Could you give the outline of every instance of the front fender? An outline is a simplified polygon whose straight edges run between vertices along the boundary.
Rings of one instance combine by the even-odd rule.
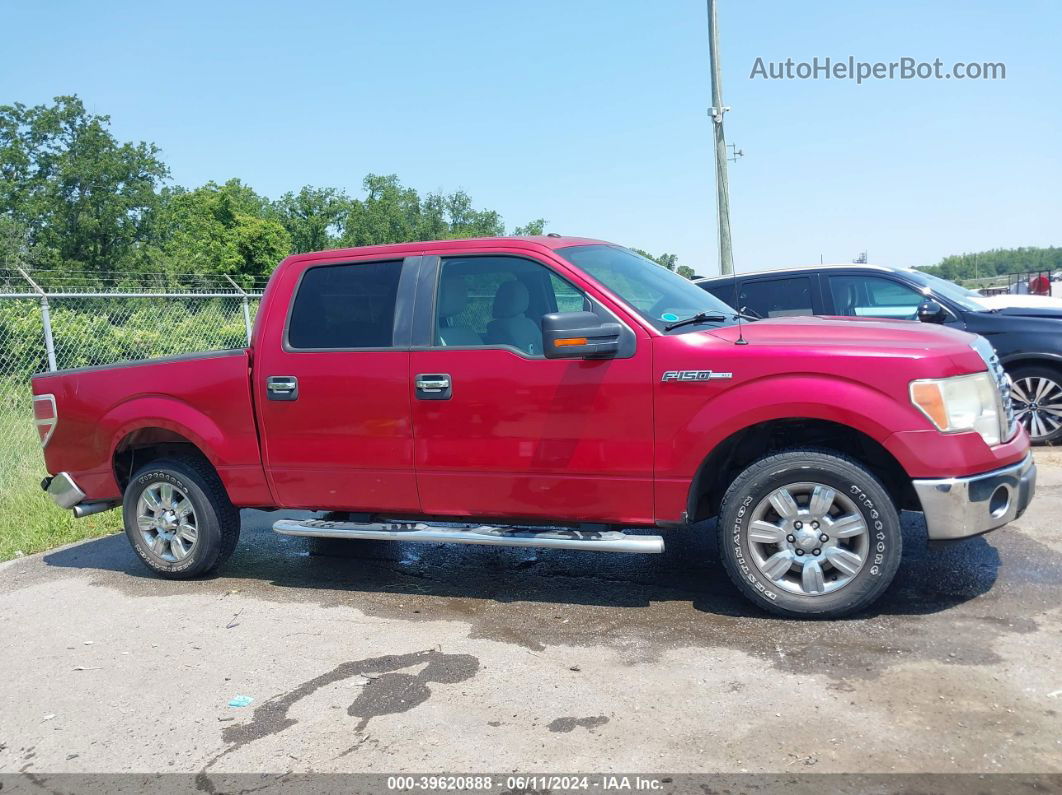
[[[726,388],[694,406],[684,418],[668,414],[683,407],[680,401],[672,408],[666,395],[669,384],[661,385],[661,397],[657,402],[657,412],[665,432],[657,440],[657,517],[665,521],[677,521],[687,508],[690,488],[703,462],[721,444],[730,437],[753,426],[774,420],[801,419],[822,420],[850,427],[882,445],[898,429],[921,430],[929,423],[908,403],[859,381],[822,374],[797,373],[767,376]]]

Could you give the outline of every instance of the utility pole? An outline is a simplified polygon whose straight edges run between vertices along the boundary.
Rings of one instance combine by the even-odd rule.
[[[719,250],[721,275],[733,274],[733,261],[730,225],[730,214],[727,169],[727,149],[725,141],[723,125],[723,116],[730,108],[723,105],[718,42],[718,29],[716,13],[717,0],[707,0],[709,39],[709,50],[712,96],[712,105],[710,112],[714,128]]]

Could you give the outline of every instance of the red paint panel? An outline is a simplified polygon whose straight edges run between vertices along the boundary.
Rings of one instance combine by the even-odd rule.
[[[412,373],[448,373],[454,394],[451,400],[413,400],[417,472],[423,511],[429,514],[542,518],[651,524],[653,443],[649,348],[642,339],[634,358],[592,361],[527,359],[505,350],[415,351],[412,355]]]

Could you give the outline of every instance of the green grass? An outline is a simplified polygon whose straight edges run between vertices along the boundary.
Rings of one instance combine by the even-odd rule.
[[[40,480],[46,473],[42,453],[32,418],[27,385],[15,390],[4,389],[9,385],[0,381],[0,561],[30,554],[83,539],[109,534],[122,530],[120,511],[111,511],[81,519],[74,519],[70,511],[58,508],[40,488]]]

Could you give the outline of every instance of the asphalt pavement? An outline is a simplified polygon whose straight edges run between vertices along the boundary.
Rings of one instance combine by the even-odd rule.
[[[240,547],[219,576],[187,583],[157,580],[137,561],[122,535],[90,541],[0,565],[0,773],[183,772],[208,776],[247,771],[467,772],[1062,772],[1062,453],[1038,451],[1040,492],[1024,518],[988,536],[927,548],[920,516],[905,515],[904,559],[893,587],[868,615],[834,622],[787,621],[763,615],[736,593],[716,559],[712,524],[669,534],[663,556],[357,542],[322,545],[271,533],[277,514],[246,512]]]

